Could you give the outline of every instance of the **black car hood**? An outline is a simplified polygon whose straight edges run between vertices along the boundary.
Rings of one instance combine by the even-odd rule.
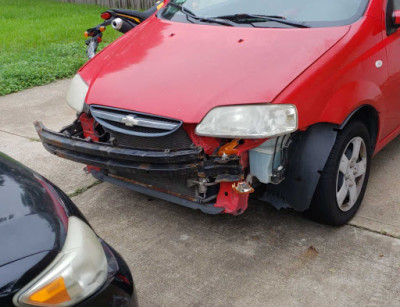
[[[0,297],[5,288],[18,283],[18,274],[5,274],[10,270],[16,272],[13,268],[19,262],[24,267],[25,273],[29,271],[31,277],[36,275],[53,260],[64,244],[66,236],[68,217],[62,202],[51,186],[44,178],[0,152],[0,273]]]
[[[66,236],[66,230],[68,218],[65,211],[55,193],[51,194],[51,188],[43,178],[5,155],[0,154],[0,244],[1,248],[0,257],[0,266],[27,256],[44,251],[53,250],[59,251],[62,247]]]
[[[0,306],[13,306],[12,301],[13,296],[17,292],[48,266],[48,265],[54,258],[57,253],[50,251],[45,251],[18,260],[7,264],[7,265],[0,266]]]
[[[39,214],[35,213],[21,217],[12,218],[8,221],[4,222],[0,222],[0,240],[1,244],[0,261],[0,267],[25,257],[45,251],[59,250],[59,244],[60,238],[58,236],[59,229],[55,229],[58,225],[54,226],[51,221],[51,216],[44,216],[44,214]]]

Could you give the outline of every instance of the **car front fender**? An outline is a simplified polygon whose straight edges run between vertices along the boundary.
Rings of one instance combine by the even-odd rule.
[[[300,212],[306,211],[310,206],[322,172],[335,142],[339,126],[327,123],[321,123],[309,127],[306,131],[297,133],[293,139],[293,143],[290,145],[288,155],[288,163],[284,181],[278,185],[267,184],[256,197],[261,200],[270,203],[278,209],[288,208],[292,208]]]
[[[348,83],[342,87],[326,102],[325,107],[320,117],[319,122],[329,122],[341,125],[350,117],[348,116],[363,105],[368,105],[374,108],[378,113],[382,112],[385,105],[382,92],[378,85],[370,81],[364,80],[360,80],[360,81]]]

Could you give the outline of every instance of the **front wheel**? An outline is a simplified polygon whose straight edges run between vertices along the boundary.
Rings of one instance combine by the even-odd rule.
[[[323,171],[310,208],[311,217],[317,221],[327,224],[338,226],[346,224],[349,220],[353,218],[360,206],[366,190],[370,169],[372,151],[370,134],[366,126],[361,121],[355,121],[349,123],[339,134]]]

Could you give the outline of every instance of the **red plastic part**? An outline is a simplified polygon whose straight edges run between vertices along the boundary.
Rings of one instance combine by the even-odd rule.
[[[128,278],[120,273],[116,275],[118,276],[117,277],[125,283],[129,285],[131,284]]]
[[[233,187],[234,183],[232,182],[224,182],[220,184],[220,188],[219,193],[217,199],[217,203],[213,206],[220,208],[224,208],[224,213],[235,215],[239,215],[243,213],[247,209],[248,205],[249,194],[242,194],[237,192]]]
[[[201,146],[206,154],[211,155],[216,154],[216,149],[220,148],[222,144],[220,139],[215,138],[211,137],[202,137],[195,134],[195,129],[198,124],[184,124],[184,128],[195,145]],[[257,147],[264,143],[267,139],[246,139],[248,140],[243,140],[243,144],[237,145],[237,155],[239,156],[249,150]]]
[[[204,150],[205,154],[210,155],[214,154],[215,150],[221,146],[220,140],[210,137],[201,137],[195,134],[195,130],[196,126],[195,124],[184,124],[184,126],[183,127],[188,134],[190,138],[196,146],[201,146]]]
[[[394,24],[396,25],[400,25],[400,10],[395,10],[393,13]]]
[[[105,12],[101,14],[100,17],[105,20],[109,19],[110,17],[111,19],[111,14],[109,12]]]
[[[90,174],[92,170],[96,172],[100,172],[101,170],[101,168],[93,166],[87,165],[87,170]]]
[[[88,116],[86,113],[82,113],[79,118],[80,118],[81,123],[85,138],[89,138],[93,141],[97,142],[99,139],[96,135],[93,129],[95,124],[94,120],[93,118]],[[87,165],[87,170],[90,174],[91,170],[98,172],[102,170],[98,167]]]
[[[95,133],[93,129],[94,127],[94,120],[93,118],[88,116],[85,112],[80,115],[80,119],[85,138],[91,138],[91,140],[96,142],[100,140],[99,139]]]

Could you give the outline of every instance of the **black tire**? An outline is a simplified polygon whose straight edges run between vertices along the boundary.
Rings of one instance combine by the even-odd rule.
[[[338,132],[337,138],[324,169],[321,175],[319,183],[315,192],[311,206],[308,212],[313,220],[328,225],[340,226],[345,224],[354,217],[360,206],[366,190],[370,171],[371,159],[373,151],[371,144],[371,139],[367,126],[360,121],[352,121],[341,131]],[[337,182],[340,162],[345,151],[349,148],[351,141],[358,137],[362,138],[365,144],[366,150],[367,160],[365,175],[363,183],[358,185],[361,187],[357,200],[352,207],[347,211],[340,210],[337,198]],[[344,177],[342,180],[346,180]],[[351,197],[349,195],[345,197]]]

